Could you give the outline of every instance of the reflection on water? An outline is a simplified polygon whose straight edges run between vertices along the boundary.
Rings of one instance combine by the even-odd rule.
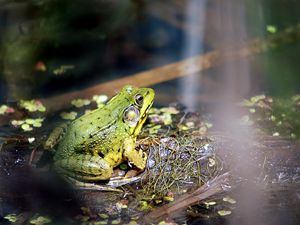
[[[0,103],[13,103],[21,99],[27,99],[47,97],[92,86],[98,83],[115,79],[215,50],[219,51],[234,47],[238,48],[256,39],[263,39],[267,36],[281,31],[288,26],[294,26],[299,23],[299,3],[292,0],[274,2],[270,0],[240,1],[236,0],[226,1],[186,0],[154,1],[148,2],[143,0],[131,1],[74,1],[67,0],[44,1],[0,1]],[[244,113],[235,105],[244,98],[257,94],[264,94],[288,97],[299,92],[300,77],[296,75],[300,69],[299,58],[300,45],[297,41],[283,46],[278,46],[273,50],[246,58],[230,59],[221,64],[211,66],[209,70],[201,71],[186,77],[155,85],[157,96],[156,105],[164,105],[178,101],[190,110],[198,110],[205,107],[204,111],[214,120],[214,129],[225,133],[232,138],[230,158],[234,175],[246,181],[234,193],[239,204],[233,216],[222,219],[222,223],[231,224],[296,224],[295,217],[299,222],[299,214],[293,207],[299,208],[299,171],[291,169],[287,172],[282,169],[279,159],[273,159],[274,165],[270,170],[282,180],[292,174],[294,179],[290,180],[287,186],[277,190],[262,177],[259,171],[264,167],[265,155],[261,154],[261,149],[254,146],[258,134],[253,130],[247,130],[236,121]],[[48,182],[37,176],[31,184],[21,182],[25,194],[31,187],[43,186]],[[294,162],[293,168],[298,168],[296,159],[299,155],[295,150],[291,150],[283,163],[285,167],[290,161]],[[0,167],[5,178],[7,174],[7,162],[2,151]],[[14,132],[1,119],[1,133],[7,136]],[[12,206],[8,209],[4,200],[0,208],[1,216],[11,210]],[[7,180],[7,186],[1,188],[5,190],[15,188],[14,180]],[[71,194],[67,191],[58,196],[54,193],[46,194],[60,199]],[[44,199],[40,204],[58,204]],[[17,187],[12,191],[19,194],[23,191]],[[18,150],[16,154],[21,154],[17,145],[11,150]],[[22,204],[36,204],[31,202],[22,202]],[[296,144],[291,149],[297,149]],[[270,152],[275,147],[271,145]],[[227,151],[219,153],[225,155]],[[286,198],[292,200],[287,203]],[[25,165],[26,170],[31,170]]]
[[[185,22],[186,30],[184,38],[183,49],[183,58],[186,58],[197,55],[200,53],[204,52],[204,48],[203,37],[204,36],[206,21],[205,23],[206,15],[206,4],[207,4],[206,0],[197,1],[191,0],[186,6],[186,10],[185,15],[186,17]],[[182,97],[180,100],[185,106],[191,110],[197,109],[195,103],[197,94],[195,94],[200,92],[201,83],[201,72],[189,76],[182,80],[180,84],[180,90]],[[195,65],[188,65],[189,67],[193,67]]]

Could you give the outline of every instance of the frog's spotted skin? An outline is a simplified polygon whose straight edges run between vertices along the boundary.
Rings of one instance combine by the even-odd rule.
[[[143,124],[146,120],[147,114],[153,102],[155,94],[153,90],[149,88],[138,88],[130,86],[126,86],[102,108],[94,110],[87,114],[73,121],[66,131],[65,135],[59,143],[54,157],[55,167],[68,176],[78,179],[87,181],[102,180],[110,179],[114,167],[120,164],[122,161],[127,160],[138,168],[144,170],[147,157],[145,153],[135,150],[135,144],[137,135],[139,134]]]

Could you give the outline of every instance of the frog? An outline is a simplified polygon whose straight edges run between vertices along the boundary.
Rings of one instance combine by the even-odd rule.
[[[98,108],[87,113],[76,119],[63,129],[64,133],[55,144],[49,144],[49,140],[51,140],[51,134],[48,139],[48,144],[55,149],[53,160],[55,169],[66,176],[81,182],[92,182],[108,180],[112,177],[113,169],[125,161],[134,166],[139,170],[144,170],[147,162],[147,154],[141,150],[136,149],[136,140],[147,118],[148,113],[153,103],[155,96],[154,90],[150,88],[140,88],[130,85],[125,85],[121,91],[108,101],[102,108]]]

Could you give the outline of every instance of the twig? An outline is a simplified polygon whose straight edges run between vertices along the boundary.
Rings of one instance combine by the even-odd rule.
[[[214,195],[221,193],[230,189],[229,183],[229,179],[230,173],[224,173],[192,192],[184,195],[173,202],[158,208],[157,208],[146,215],[143,219],[149,222],[154,222],[162,218],[168,217],[172,217],[177,214],[177,213],[198,202],[208,198]]]

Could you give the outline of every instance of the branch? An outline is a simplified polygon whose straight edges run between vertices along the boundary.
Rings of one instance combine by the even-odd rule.
[[[210,197],[217,194],[221,193],[230,189],[229,182],[229,173],[224,173],[192,192],[184,195],[171,203],[155,209],[146,215],[143,219],[149,222],[153,222],[157,221],[162,218],[171,217],[175,216],[179,212],[185,209],[189,206],[193,205]]]
[[[98,85],[81,90],[41,100],[45,105],[49,112],[56,111],[65,108],[74,98],[90,98],[94,95],[102,93],[112,96],[125,85],[128,84],[134,85],[138,87],[151,86],[163,82],[198,73],[211,68],[215,66],[229,61],[247,57],[265,52],[283,45],[291,43],[300,38],[300,23],[294,26],[286,28],[284,31],[276,33],[263,40],[254,40],[239,48],[233,48],[220,51],[215,50],[204,54],[174,63],[129,76],[99,84]]]

